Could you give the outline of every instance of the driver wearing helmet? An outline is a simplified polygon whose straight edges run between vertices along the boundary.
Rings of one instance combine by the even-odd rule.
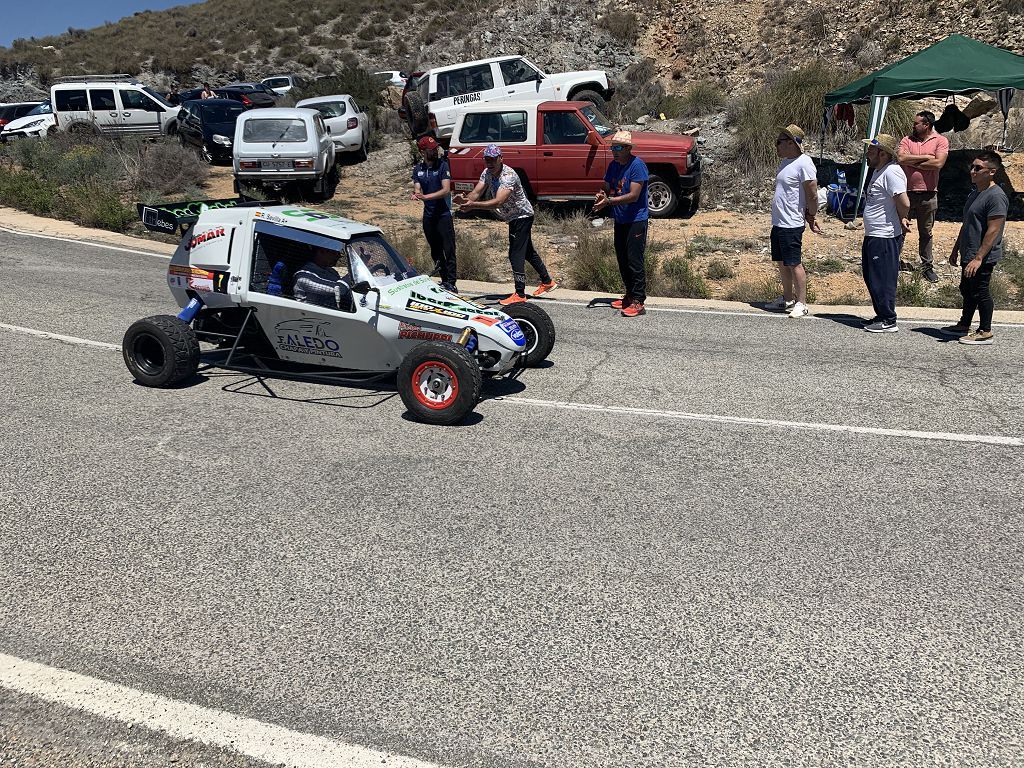
[[[294,291],[295,298],[301,301],[335,309],[351,310],[352,304],[352,297],[350,288],[335,268],[341,256],[340,251],[316,245],[313,249],[313,258],[305,263],[295,274]]]

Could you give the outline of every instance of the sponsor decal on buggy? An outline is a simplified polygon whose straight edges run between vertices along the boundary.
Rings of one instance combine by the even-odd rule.
[[[462,320],[468,319],[468,315],[442,307],[420,301],[411,298],[407,301],[406,308],[411,311],[437,315]]]
[[[142,208],[142,219],[143,223],[147,228],[165,230],[165,231],[174,232],[176,228],[176,220],[172,217],[169,218],[161,217],[161,211],[151,207],[146,206]]]
[[[260,211],[257,211],[254,215],[254,217],[271,223],[282,224],[286,224],[290,222],[282,217],[273,214]]]
[[[311,222],[327,220],[343,220],[345,217],[335,214],[331,214],[313,209],[305,208],[283,210],[281,215],[292,218],[304,218],[307,222]]]
[[[329,336],[326,329],[330,327],[330,321],[306,320],[286,320],[276,324],[275,329],[278,348],[286,352],[319,356],[341,358],[340,345],[336,340]]]
[[[498,325],[511,339],[514,343],[521,346],[525,344],[526,340],[525,336],[520,327],[514,319],[510,318],[499,323]]]
[[[475,92],[453,97],[453,104],[458,105],[481,101],[481,95],[479,92]]]
[[[486,308],[480,305],[465,300],[451,301],[422,294],[415,291],[411,291],[410,295],[413,299],[439,307],[464,312],[472,310],[478,314],[487,315],[491,315],[499,317],[500,313]],[[434,286],[432,292],[445,296],[449,295],[447,292]]]
[[[188,265],[179,265],[171,264],[168,269],[168,282],[170,287],[185,290],[190,289],[201,292],[210,292],[227,293],[229,273],[192,267]]]
[[[194,235],[185,247],[186,251],[191,251],[199,246],[216,238],[222,237],[226,234],[223,226],[210,230]]]
[[[427,300],[437,303],[443,306],[456,307],[463,309],[467,306],[482,312],[489,311],[482,305],[478,304],[467,298],[455,294],[460,300],[459,304],[441,299],[437,299],[431,298]],[[443,297],[451,295],[451,292],[436,285],[431,282],[431,285],[427,288],[430,292]]]
[[[478,322],[490,327],[498,323],[499,319],[496,317],[487,317],[482,315],[478,315],[471,318],[472,321]]]
[[[424,275],[410,280],[404,281],[386,290],[386,296],[392,296],[408,288],[421,285],[425,283],[432,282],[429,276]]]
[[[404,322],[400,322],[399,327],[399,339],[406,339],[429,340],[452,340],[452,334],[425,330],[421,327],[416,325]]]

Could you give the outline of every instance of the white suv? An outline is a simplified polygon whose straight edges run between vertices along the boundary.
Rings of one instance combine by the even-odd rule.
[[[128,75],[89,75],[63,78],[51,86],[51,101],[56,130],[123,135],[151,136],[174,133],[178,108],[171,105],[160,95]]]
[[[233,141],[233,167],[236,193],[243,193],[242,185],[252,185],[267,191],[280,192],[290,187],[307,199],[327,200],[333,197],[338,181],[335,150],[330,131],[320,113],[314,109],[284,108],[265,108],[243,112],[236,120]]]
[[[404,96],[403,105],[414,137],[430,133],[443,140],[450,137],[460,109],[465,105],[500,100],[564,101],[568,100],[589,101],[603,111],[614,92],[613,83],[606,73],[600,70],[546,74],[522,56],[505,56],[443,67],[428,70]]]

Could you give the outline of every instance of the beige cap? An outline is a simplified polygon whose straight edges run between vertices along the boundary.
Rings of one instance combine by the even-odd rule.
[[[890,155],[892,158],[896,158],[898,154],[898,142],[893,136],[886,134],[877,134],[874,138],[862,140],[866,145],[876,147]]]
[[[794,124],[790,124],[779,131],[793,140],[802,151],[802,145],[805,138],[805,132],[798,126]]]
[[[633,145],[632,135],[630,131],[624,130],[617,130],[610,139],[612,145],[618,144],[627,145],[632,147]]]

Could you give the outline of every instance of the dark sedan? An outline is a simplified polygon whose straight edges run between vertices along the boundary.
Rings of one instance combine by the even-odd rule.
[[[254,90],[232,85],[212,89],[218,99],[229,99],[240,103],[246,108],[263,108],[276,106],[276,99],[261,90]],[[196,88],[180,92],[178,96],[180,103],[201,98],[202,88]]]
[[[237,117],[246,111],[246,107],[235,100],[217,98],[202,100],[196,99],[183,102],[177,118],[177,134],[182,145],[194,148],[206,162],[212,164],[219,161],[232,162],[232,145]]]

